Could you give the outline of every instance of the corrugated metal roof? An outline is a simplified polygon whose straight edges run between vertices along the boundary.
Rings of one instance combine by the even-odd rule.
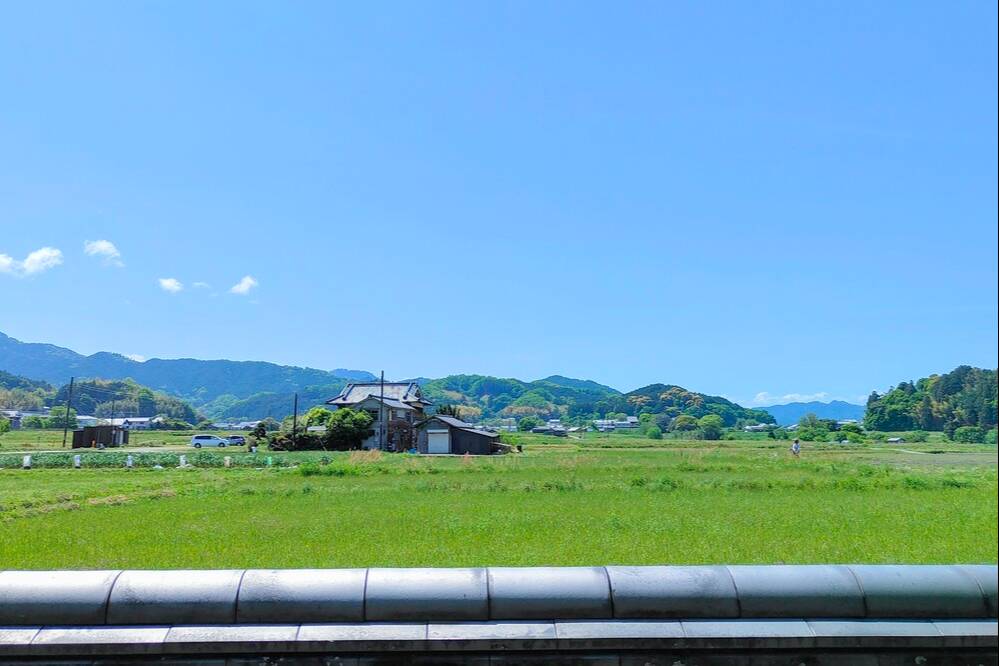
[[[432,420],[438,420],[452,427],[463,430],[490,437],[499,437],[499,433],[478,429],[472,424],[470,424],[453,417],[441,415],[434,415],[422,424],[423,425]]]

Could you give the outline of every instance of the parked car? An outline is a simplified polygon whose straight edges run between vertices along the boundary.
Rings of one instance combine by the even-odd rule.
[[[219,436],[206,434],[193,435],[189,444],[195,448],[210,447],[226,447],[229,443],[227,439]]]
[[[232,435],[227,438],[230,445],[243,445],[247,442],[244,437],[240,435]]]

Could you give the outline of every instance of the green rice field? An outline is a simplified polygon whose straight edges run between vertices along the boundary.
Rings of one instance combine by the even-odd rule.
[[[134,469],[123,468],[128,451],[86,452],[84,469],[71,469],[71,453],[33,453],[35,468],[24,471],[9,439],[0,451],[0,568],[180,568],[543,565],[694,563],[900,562],[905,563],[997,562],[997,487],[995,447],[933,443],[895,446],[806,444],[801,459],[793,459],[782,442],[692,442],[608,436],[577,441],[517,434],[525,452],[495,457],[431,457],[370,453],[246,453],[241,449],[193,452],[171,442],[133,452]],[[177,469],[179,454],[186,454],[193,467]]]

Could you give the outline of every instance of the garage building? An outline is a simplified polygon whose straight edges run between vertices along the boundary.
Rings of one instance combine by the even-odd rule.
[[[485,455],[507,452],[510,447],[500,442],[498,433],[476,429],[473,425],[452,417],[436,415],[417,425],[417,447],[419,452],[424,454]]]

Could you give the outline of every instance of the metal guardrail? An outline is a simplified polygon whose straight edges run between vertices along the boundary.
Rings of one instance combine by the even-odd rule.
[[[116,571],[0,571],[0,655],[34,657],[52,655],[240,653],[265,654],[459,651],[686,650],[788,650],[895,649],[996,651],[997,565],[779,565],[771,566],[702,566],[416,569]]]

